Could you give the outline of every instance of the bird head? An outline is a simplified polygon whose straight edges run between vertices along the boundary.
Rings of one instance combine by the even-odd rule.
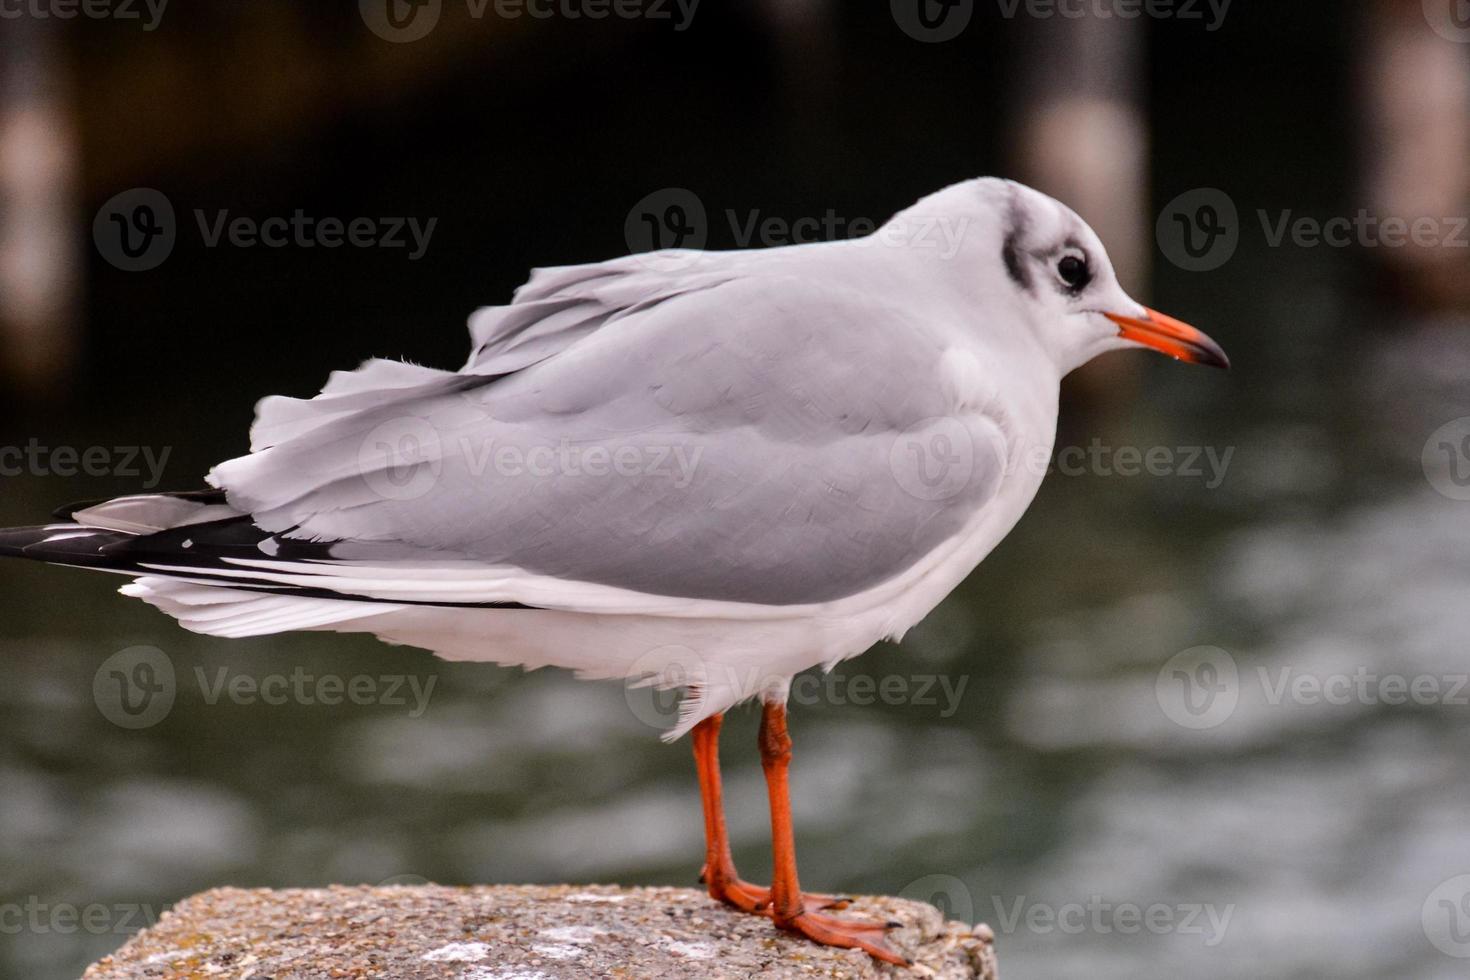
[[[947,215],[966,219],[965,246],[955,254],[962,262],[948,274],[961,278],[984,310],[1008,310],[1031,331],[1063,375],[1110,349],[1149,348],[1183,361],[1228,369],[1229,360],[1219,345],[1199,329],[1136,302],[1121,288],[1104,246],[1091,228],[1072,210],[1053,198],[1013,181],[983,177],[952,186],[921,201],[904,215]]]

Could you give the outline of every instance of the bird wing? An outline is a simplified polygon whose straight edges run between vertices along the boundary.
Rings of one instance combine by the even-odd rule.
[[[403,597],[405,567],[425,569],[410,591],[429,601],[468,600],[556,605],[545,582],[592,583],[659,596],[781,605],[821,602],[850,596],[894,577],[961,531],[996,492],[1008,458],[1005,419],[981,403],[961,411],[938,379],[947,344],[924,321],[847,283],[721,269],[694,277],[643,274],[599,266],[549,271],[523,288],[512,305],[476,314],[472,359],[459,374],[373,361],[356,374],[337,376],[317,400],[263,403],[250,454],[221,464],[209,477],[234,507],[279,538],[327,543],[332,561],[354,569],[368,595]]]

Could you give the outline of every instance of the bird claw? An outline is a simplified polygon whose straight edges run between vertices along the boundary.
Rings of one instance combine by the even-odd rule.
[[[852,900],[848,897],[803,892],[802,909],[793,916],[776,915],[772,907],[770,889],[733,878],[711,876],[705,868],[700,875],[701,882],[706,884],[711,897],[744,912],[771,917],[779,928],[802,935],[822,945],[860,949],[882,961],[899,965],[910,965],[910,961],[887,944],[883,934],[889,929],[898,927],[902,924],[891,920],[885,922],[843,919],[823,913],[847,908]]]
[[[842,919],[818,912],[802,911],[791,917],[775,916],[776,925],[783,930],[796,933],[818,944],[843,948],[856,948],[883,962],[904,966],[912,966],[912,961],[887,944],[883,934],[895,924],[889,923]]]
[[[770,915],[770,888],[751,884],[738,879],[711,878],[708,873],[701,871],[700,882],[706,884],[711,897],[742,911],[757,914]],[[808,912],[846,909],[851,903],[850,897],[815,893],[803,893],[803,908]]]

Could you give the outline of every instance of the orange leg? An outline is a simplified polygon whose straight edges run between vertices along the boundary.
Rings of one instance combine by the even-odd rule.
[[[715,715],[697,724],[692,733],[693,746],[702,800],[705,825],[706,856],[701,878],[712,897],[743,911],[770,915],[770,889],[743,882],[737,875],[730,849],[725,821],[717,745],[724,715]],[[812,910],[847,907],[848,899],[824,895],[807,895],[803,902]]]
[[[772,918],[779,928],[800,934],[823,945],[862,949],[878,960],[900,965],[910,965],[910,961],[887,944],[882,934],[889,924],[848,920],[814,911],[804,900],[798,879],[793,827],[791,821],[788,776],[792,745],[787,729],[784,704],[764,704],[759,736],[760,753],[767,783],[771,815],[774,867],[773,881],[770,893]]]

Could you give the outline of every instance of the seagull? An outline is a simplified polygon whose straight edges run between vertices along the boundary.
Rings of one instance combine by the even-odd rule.
[[[128,575],[121,593],[147,601],[196,633],[236,638],[299,630],[362,632],[454,660],[572,669],[579,676],[681,691],[677,719],[665,739],[691,733],[707,838],[702,880],[713,898],[824,945],[861,949],[882,962],[907,963],[885,936],[892,924],[838,916],[847,900],[801,891],[787,782],[792,750],[785,705],[793,676],[818,665],[828,670],[886,638],[899,639],[957,586],[1015,525],[1036,495],[1053,448],[1061,378],[1101,352],[1148,347],[1183,361],[1228,368],[1225,352],[1200,330],[1137,303],[1122,290],[1098,236],[1066,205],[1011,180],[978,177],[928,195],[865,237],[747,250],[664,249],[593,264],[536,269],[508,303],[471,314],[472,354],[457,372],[377,358],[332,376],[314,398],[267,397],[257,405],[248,453],[215,466],[204,490],[136,495],[63,507],[48,525],[0,531],[0,554]],[[774,870],[769,888],[742,881],[732,861],[723,808],[717,741],[725,711],[752,698],[761,702],[758,748],[769,794]]]

